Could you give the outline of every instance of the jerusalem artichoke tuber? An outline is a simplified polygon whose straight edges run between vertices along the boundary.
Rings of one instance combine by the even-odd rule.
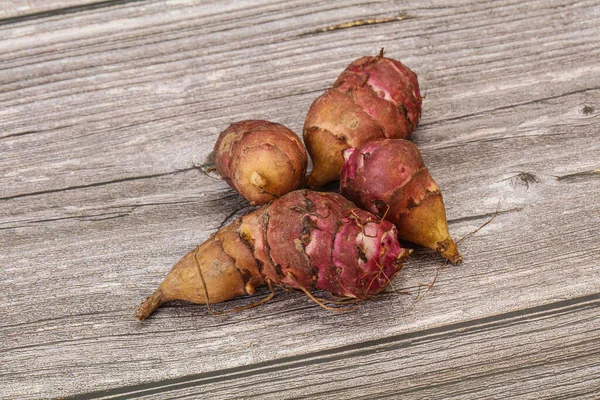
[[[441,192],[425,166],[418,148],[411,141],[400,139],[379,139],[355,149],[349,148],[344,151],[345,162],[341,173],[340,188],[342,195],[353,201],[359,206],[375,214],[385,217],[397,226],[400,238],[435,250],[452,263],[460,263],[462,259],[454,242],[451,238],[448,229],[445,210]]]
[[[257,286],[267,284],[302,290],[309,294],[309,289],[322,289],[338,296],[364,299],[383,290],[402,266],[402,262],[411,253],[399,245],[396,228],[392,224],[358,208],[339,194],[299,190],[288,194],[240,218],[215,234],[176,263],[157,290],[138,308],[137,319],[144,320],[162,303],[172,300],[183,300],[203,304],[213,304],[246,294],[253,294]]]
[[[230,126],[220,134],[214,148],[215,167],[219,173],[229,185],[235,189],[253,205],[261,205],[294,190],[304,187],[307,164],[307,156],[305,148],[296,134],[282,125],[262,120],[248,120],[235,123]]]
[[[408,138],[418,123],[421,115],[421,97],[416,74],[400,62],[383,56],[383,50],[377,57],[361,57],[349,65],[338,78],[334,85],[312,103],[306,118],[303,130],[304,142],[315,166],[308,178],[308,188],[316,188],[338,179],[343,163],[342,151],[349,147],[357,147],[369,141],[380,138]]]

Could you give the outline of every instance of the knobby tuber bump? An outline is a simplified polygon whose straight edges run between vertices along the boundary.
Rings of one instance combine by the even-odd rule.
[[[451,238],[448,229],[445,210],[441,192],[425,166],[418,148],[408,140],[398,139],[379,139],[355,149],[349,148],[344,151],[345,162],[341,173],[340,188],[341,193],[360,207],[386,218],[397,226],[400,238],[435,250],[452,263],[460,263],[462,259],[455,244]]]
[[[214,148],[215,167],[219,173],[229,185],[235,189],[253,205],[264,204],[285,194],[304,186],[307,164],[307,156],[305,148],[296,134],[282,125],[262,120],[248,120],[235,123],[230,126],[220,134]]]
[[[402,266],[402,262],[411,253],[399,245],[396,228],[391,223],[360,209],[338,194],[299,190],[288,194],[242,217],[219,231],[176,263],[157,290],[138,307],[137,318],[143,320],[163,303],[172,300],[184,300],[201,304],[213,304],[246,294],[253,294],[257,286],[267,284],[302,290],[310,296],[309,289],[321,289],[338,296],[360,299],[365,299],[383,290]]]
[[[383,56],[383,51],[377,57],[360,57],[345,69],[331,88],[313,102],[309,110],[303,129],[304,142],[313,161],[314,168],[308,178],[308,187],[315,188],[338,179],[343,163],[342,151],[349,147],[357,147],[369,141],[380,138],[408,138],[418,123],[421,115],[421,97],[416,74],[400,62]]]

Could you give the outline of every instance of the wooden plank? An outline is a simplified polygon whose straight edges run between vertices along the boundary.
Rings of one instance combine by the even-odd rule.
[[[11,118],[4,125],[2,136],[17,137],[38,132],[29,142],[9,142],[16,156],[2,160],[1,167],[17,171],[21,159],[28,159],[42,171],[33,171],[48,180],[37,185],[44,190],[117,179],[135,175],[131,168],[142,168],[141,176],[189,167],[192,162],[202,162],[217,133],[235,119],[252,117],[278,120],[299,132],[308,105],[348,61],[359,55],[377,51],[372,41],[352,48],[352,52],[337,48],[339,40],[343,48],[353,38],[349,29],[322,34],[319,48],[312,49],[313,37],[301,35],[312,28],[334,24],[334,11],[322,10],[322,20],[311,22],[324,6],[318,3],[313,10],[306,5],[284,10],[282,16],[274,21],[267,6],[253,8],[244,19],[243,10],[224,14],[224,21],[214,21],[208,7],[185,8],[187,14],[172,12],[173,23],[156,24],[165,19],[165,9],[155,6],[143,17],[97,12],[67,19],[38,33],[6,41],[2,44],[14,50],[0,55],[0,62],[12,73],[2,74],[4,114]],[[472,21],[489,13],[489,9],[480,10],[458,9],[457,15],[425,16],[398,22],[407,38],[399,40],[397,23],[355,28],[374,28],[376,37],[388,35],[390,39],[377,41],[393,55],[411,54],[405,61],[419,72],[426,95],[424,125],[437,119],[454,118],[520,102],[525,92],[537,100],[598,86],[595,56],[599,51],[597,43],[586,40],[597,24],[584,4],[578,5],[582,18],[566,20],[561,30],[551,30],[548,25],[563,9],[535,3],[529,9],[532,34],[548,43],[545,47],[554,49],[552,60],[538,62],[540,42],[527,48],[526,42],[515,42],[515,33],[526,21],[510,23],[521,2],[497,10],[493,34]],[[431,50],[424,52],[420,44],[408,34],[433,31],[434,42],[462,43],[434,56]],[[498,45],[498,40],[507,41],[534,54],[522,54],[520,60],[535,65],[540,80],[531,78],[531,71],[512,61],[514,48]],[[24,193],[26,186],[35,190],[35,185],[23,184],[23,176],[10,176],[10,184],[2,181],[0,197]],[[86,165],[97,174],[74,174],[62,161],[67,150],[72,163],[83,163],[77,149],[83,149]],[[96,139],[112,156],[110,162],[104,154],[90,155],[86,148],[95,145]],[[449,36],[447,29],[434,33],[441,26],[462,23],[463,29]],[[133,20],[141,26],[122,32],[116,28]],[[270,34],[251,33],[255,24],[268,27]],[[175,141],[178,145],[157,151],[156,143]],[[490,64],[473,64],[485,52]],[[498,76],[511,80],[502,89],[498,85]],[[475,31],[484,43],[472,43]],[[48,161],[45,150],[52,150],[55,158]],[[361,11],[349,6],[344,13]],[[357,14],[345,16],[351,20],[361,17]],[[121,165],[114,160],[127,160],[127,165]],[[582,57],[573,57],[574,47]],[[228,36],[223,40],[223,28]]]
[[[465,259],[463,266],[442,271],[432,293],[416,303],[413,298],[393,295],[379,302],[365,303],[354,313],[331,316],[294,294],[281,294],[278,300],[260,309],[222,318],[209,317],[200,305],[162,309],[149,323],[140,326],[130,318],[133,308],[158,282],[169,265],[220,225],[227,215],[245,204],[237,199],[225,209],[217,205],[225,196],[209,186],[203,192],[208,199],[199,203],[184,191],[199,174],[195,171],[152,179],[153,188],[180,188],[180,203],[158,202],[152,196],[113,200],[104,208],[94,205],[65,217],[41,214],[34,222],[19,221],[9,232],[13,256],[5,261],[4,282],[11,283],[2,302],[3,313],[12,324],[3,328],[5,343],[3,365],[16,373],[5,377],[12,388],[21,388],[20,394],[64,385],[63,370],[77,366],[70,376],[91,390],[108,386],[122,375],[124,368],[137,371],[126,380],[139,383],[173,378],[189,372],[203,373],[259,361],[355,344],[367,339],[418,331],[563,299],[599,292],[597,229],[594,224],[581,224],[589,215],[599,215],[598,205],[584,200],[598,194],[594,178],[557,180],[547,174],[574,154],[568,152],[555,161],[546,159],[529,167],[539,180],[528,189],[518,180],[505,180],[504,174],[490,178],[485,170],[497,168],[503,158],[502,170],[518,170],[524,151],[558,153],[547,148],[562,145],[527,137],[514,139],[518,143],[496,157],[482,157],[494,153],[496,141],[476,143],[479,151],[470,150],[485,172],[459,169],[459,175],[475,183],[473,191],[454,189],[449,194],[451,209],[465,210],[458,205],[474,198],[489,202],[488,211],[493,214],[500,198],[503,213],[492,224],[461,246]],[[141,180],[48,195],[47,201],[61,203],[65,197],[78,204],[125,192],[123,187],[143,195],[147,181]],[[423,251],[406,268],[395,284],[416,294],[418,284],[432,282],[440,262]],[[489,218],[472,213],[479,206],[471,200],[471,212],[457,213],[451,228],[456,236],[463,236]],[[537,115],[516,109],[505,118],[495,118],[499,125],[515,118],[513,114]],[[456,149],[437,149],[442,159],[452,159]],[[112,215],[93,215],[98,208],[111,210]],[[183,361],[188,356],[199,362],[192,367]],[[590,126],[581,140],[587,142],[593,131]],[[235,307],[253,300],[239,300],[226,307]],[[443,187],[458,185],[442,177]],[[556,107],[563,107],[566,99],[556,100]],[[575,143],[573,149],[584,149],[584,144]],[[91,358],[81,361],[82,350]],[[35,195],[18,201],[35,201]],[[211,219],[202,216],[212,210]],[[156,361],[164,368],[153,368]]]
[[[117,7],[143,1],[145,0],[29,0],[25,1],[21,0],[4,0],[0,6],[0,25],[17,23],[28,21],[36,23],[39,20],[55,17],[59,18],[68,14],[74,14],[92,10]]]
[[[599,9],[597,2],[413,2],[409,6],[355,2],[282,2],[218,3],[158,2],[99,8],[33,21],[17,20],[0,28],[0,155],[0,316],[0,354],[2,398],[36,398],[111,390],[114,395],[161,387],[160,395],[235,397],[242,386],[254,396],[291,396],[293,387],[304,395],[340,396],[325,393],[320,383],[305,388],[295,374],[315,378],[323,367],[325,380],[373,370],[373,381],[354,379],[345,397],[387,393],[405,379],[409,397],[486,398],[495,393],[488,385],[492,371],[507,394],[526,397],[534,387],[549,383],[548,373],[563,375],[542,394],[584,396],[597,386],[596,296],[600,291],[600,246],[597,241],[600,150],[597,135],[600,79],[598,57]],[[462,266],[440,270],[441,261],[420,249],[393,284],[412,296],[388,295],[345,314],[328,314],[296,293],[282,293],[262,308],[223,317],[209,317],[202,306],[173,304],[142,325],[130,319],[134,308],[160,281],[171,264],[214,231],[249,207],[217,178],[204,175],[195,166],[204,162],[219,131],[238,118],[263,118],[282,122],[299,133],[308,105],[355,56],[374,53],[381,46],[416,70],[426,94],[423,122],[413,137],[445,195],[453,236],[467,235],[500,210],[493,222],[460,245],[466,261]],[[346,22],[408,15],[402,20],[313,33]],[[436,386],[434,382],[453,382],[456,366],[465,359],[474,370],[472,380]],[[459,348],[459,356],[445,360],[449,352],[427,353],[436,328],[446,336],[435,343],[438,349]],[[517,344],[528,356],[512,367]],[[572,348],[555,348],[572,331]],[[250,297],[225,304],[226,309],[255,301]],[[438,273],[436,284],[424,297],[420,284],[431,283]],[[170,378],[193,384],[169,388]],[[414,378],[433,367],[420,384]],[[402,345],[419,342],[413,353]],[[583,308],[571,312],[570,299]],[[554,358],[545,365],[542,350]],[[523,373],[525,383],[511,384]],[[525,322],[515,322],[523,309]],[[290,357],[301,364],[287,366]],[[507,362],[496,366],[497,355]],[[539,307],[550,307],[546,317]]]
[[[600,363],[600,320],[597,315],[600,304],[600,295],[594,295],[432,329],[390,337],[326,351],[250,365],[213,374],[201,374],[88,394],[82,398],[146,398],[150,399],[171,398],[259,398],[263,399],[306,398],[339,399],[342,392],[345,398],[370,399],[394,397],[413,398],[465,398],[488,399],[519,397],[545,399],[564,397],[583,399],[595,399],[600,391],[600,376],[586,375],[586,370],[597,370]],[[586,381],[582,382],[582,375],[587,376]]]

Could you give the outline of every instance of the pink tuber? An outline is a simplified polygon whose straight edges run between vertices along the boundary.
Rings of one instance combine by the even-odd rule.
[[[312,189],[338,179],[343,163],[342,151],[349,147],[357,147],[372,140],[380,138],[408,138],[419,122],[422,102],[416,74],[400,62],[383,56],[383,50],[377,57],[361,57],[348,66],[338,78],[334,85],[312,103],[306,118],[303,130],[303,137],[308,151],[313,161],[314,167],[308,178],[308,186]]]
[[[440,190],[425,166],[418,148],[411,141],[400,139],[380,139],[363,145],[356,149],[350,148],[344,151],[345,162],[341,173],[340,190],[345,197],[353,201],[360,207],[389,220],[397,226],[400,238],[433,249],[453,263],[458,264],[462,259],[455,244],[451,238],[448,229],[444,204]]]
[[[382,291],[402,266],[402,261],[411,253],[399,245],[396,228],[390,223],[360,209],[338,194],[300,190],[288,194],[242,217],[219,231],[176,263],[157,290],[140,305],[136,317],[142,321],[164,302],[175,300],[184,300],[201,304],[213,304],[246,294],[254,294],[256,286],[267,284],[302,290],[317,302],[308,289],[321,289],[338,296],[360,299],[365,299]]]

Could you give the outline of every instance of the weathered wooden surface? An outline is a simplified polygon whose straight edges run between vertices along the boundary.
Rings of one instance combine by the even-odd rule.
[[[104,397],[183,398],[514,398],[598,398],[600,387],[600,138],[600,4],[596,1],[502,1],[324,2],[76,1],[9,1],[0,7],[0,388],[0,398]],[[218,132],[237,119],[268,118],[299,132],[309,105],[354,57],[376,53],[380,46],[418,72],[425,98],[423,120],[413,137],[445,195],[452,235],[460,239],[500,212],[491,223],[459,245],[466,261],[459,267],[441,268],[441,260],[420,249],[394,282],[394,287],[411,295],[389,294],[350,313],[329,314],[299,294],[283,292],[261,308],[221,317],[210,317],[203,306],[176,304],[163,308],[142,325],[131,318],[135,306],[158,285],[172,263],[248,206],[221,181],[198,171],[210,151]],[[232,308],[254,301],[250,298],[229,302],[221,308]],[[362,21],[347,29],[334,28],[350,21]],[[397,20],[368,25],[374,18]],[[420,286],[438,278],[431,290]]]

